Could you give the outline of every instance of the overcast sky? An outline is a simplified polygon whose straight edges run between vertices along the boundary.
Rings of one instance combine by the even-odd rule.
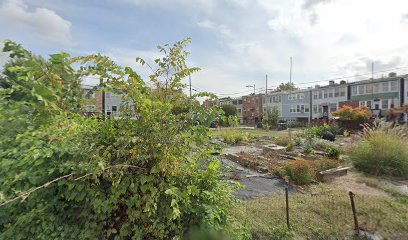
[[[66,51],[74,55],[81,55],[99,52],[111,56],[121,64],[133,66],[141,73],[147,72],[135,63],[135,57],[140,56],[151,62],[157,55],[156,45],[175,42],[191,36],[192,42],[189,48],[191,52],[189,64],[203,69],[197,74],[192,76],[194,88],[234,96],[232,93],[252,91],[244,86],[255,83],[257,88],[265,87],[265,74],[268,74],[270,87],[289,80],[289,57],[293,57],[293,81],[303,87],[308,86],[302,83],[319,81],[328,79],[370,73],[372,61],[376,71],[387,71],[391,69],[400,74],[408,73],[408,0],[402,0],[144,0],[0,0],[0,38],[17,41],[37,54],[46,55],[62,51]],[[0,59],[4,63],[4,53]],[[375,76],[380,76],[387,73],[379,73]]]

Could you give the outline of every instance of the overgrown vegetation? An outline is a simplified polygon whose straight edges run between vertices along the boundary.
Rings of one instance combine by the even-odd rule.
[[[361,123],[367,122],[370,118],[371,118],[372,114],[369,108],[363,106],[356,108],[354,108],[348,105],[344,105],[336,112],[331,113],[342,121],[355,121]]]
[[[285,135],[281,135],[279,136],[274,139],[274,143],[278,145],[286,147],[290,142],[291,144],[291,141],[289,137],[290,136]]]
[[[249,141],[251,137],[251,135],[242,131],[235,131],[231,129],[226,129],[228,130],[222,130],[222,137],[225,142],[231,144],[238,144]]]
[[[311,138],[322,138],[327,132],[331,133],[335,135],[339,132],[339,127],[335,124],[334,123],[330,124],[325,123],[322,125],[318,126],[314,126],[305,130],[305,133],[306,137]]]
[[[236,198],[231,195],[235,185],[223,179],[219,161],[211,156],[210,136],[208,126],[220,113],[219,108],[203,109],[196,100],[184,96],[182,90],[185,86],[180,80],[195,72],[199,69],[186,66],[187,53],[184,49],[189,39],[172,45],[158,46],[162,56],[154,61],[157,65],[149,66],[152,71],[149,81],[155,86],[153,91],[141,78],[134,69],[128,67],[122,68],[107,57],[98,54],[74,58],[65,53],[56,54],[47,59],[35,55],[11,41],[6,41],[4,51],[9,53],[11,60],[6,66],[4,82],[0,90],[0,229],[0,239],[198,239],[197,235],[207,239],[219,237],[233,239],[247,238],[241,224],[234,223],[228,212]],[[77,113],[81,103],[80,78],[91,75],[99,76],[105,82],[100,87],[104,90],[121,96],[124,103],[118,117],[105,120],[81,117]],[[189,106],[189,110],[175,111],[178,106]],[[149,65],[144,59],[136,58],[143,65]]]
[[[393,126],[393,124],[380,121],[376,121],[372,127],[366,125],[362,134],[362,140],[358,143],[350,154],[352,162],[356,168],[364,172],[376,175],[388,175],[406,178],[408,178],[408,129],[404,126]]]
[[[310,183],[315,177],[315,170],[311,164],[306,160],[295,160],[288,162],[279,167],[275,169],[275,173],[279,176],[286,178],[287,178],[294,183],[298,185],[306,185]]]
[[[237,207],[232,209],[234,215],[247,225],[254,239],[353,239],[354,230],[353,220],[348,193],[344,191],[336,191],[326,195],[311,196],[308,194],[289,194],[291,232],[287,230],[285,215],[285,202],[283,192],[281,194],[245,202],[237,204]],[[368,231],[377,232],[385,239],[405,239],[408,235],[408,214],[408,204],[388,198],[373,196],[363,196],[357,194],[355,199],[359,222],[361,227]],[[284,236],[281,238],[275,236]]]
[[[266,113],[263,113],[262,126],[265,130],[267,128],[270,129],[276,129],[278,125],[280,114],[278,107],[274,106],[273,107],[268,109],[268,117],[266,117]]]

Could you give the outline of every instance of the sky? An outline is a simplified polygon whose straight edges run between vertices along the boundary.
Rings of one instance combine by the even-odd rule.
[[[28,0],[0,0],[0,40],[9,39],[17,42],[33,52],[44,56],[63,51],[70,53],[75,56],[100,52],[111,57],[121,65],[134,67],[142,76],[148,75],[148,69],[137,64],[135,58],[139,56],[151,63],[159,55],[156,46],[191,38],[192,42],[189,46],[189,65],[202,68],[199,73],[192,75],[193,89],[234,97],[250,93],[252,90],[245,86],[255,84],[257,91],[265,91],[265,75],[268,74],[268,88],[273,88],[280,83],[289,81],[290,56],[293,60],[292,81],[300,87],[306,87],[316,84],[325,85],[329,79],[340,78],[350,81],[369,78],[373,62],[375,77],[380,77],[392,71],[402,74],[408,73],[408,1],[404,0],[227,0]],[[0,52],[0,65],[6,61],[6,55]],[[87,79],[88,84],[94,83],[92,79]]]

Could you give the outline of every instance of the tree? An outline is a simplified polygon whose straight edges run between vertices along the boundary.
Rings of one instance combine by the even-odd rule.
[[[210,132],[206,124],[194,124],[186,118],[208,124],[221,114],[218,108],[203,109],[197,101],[191,101],[191,110],[187,113],[173,114],[175,93],[181,91],[180,76],[186,76],[194,71],[186,66],[186,60],[182,53],[187,40],[160,49],[165,52],[165,65],[159,60],[156,73],[151,79],[154,84],[161,72],[166,73],[171,64],[173,70],[168,72],[167,87],[154,88],[158,95],[150,94],[154,92],[132,68],[119,66],[108,57],[98,54],[81,57],[71,58],[66,54],[52,55],[50,59],[40,59],[31,54],[19,55],[20,52],[28,52],[19,45],[9,42],[14,47],[5,49],[20,66],[6,69],[19,77],[7,88],[0,88],[0,209],[0,239],[178,239],[189,238],[192,233],[222,233],[234,239],[242,239],[241,232],[236,230],[228,213],[234,202],[232,192],[236,186],[223,178],[219,161],[211,155]],[[124,105],[120,109],[120,117],[105,120],[83,117],[76,113],[76,91],[72,90],[77,80],[86,75],[96,75],[104,79],[101,89],[121,95]],[[12,98],[14,90],[23,91],[26,95],[18,99]],[[71,64],[75,64],[78,68],[74,69]]]
[[[292,91],[300,89],[298,88],[293,84],[295,83],[289,82],[285,83],[282,83],[278,86],[276,90],[279,91]]]
[[[235,105],[231,104],[223,104],[222,106],[221,104],[221,109],[222,109],[226,117],[235,116],[237,115],[237,109]]]
[[[272,108],[268,109],[268,118],[266,118],[266,114],[264,112],[262,122],[263,122],[263,126],[265,129],[267,125],[270,129],[275,128],[278,126],[279,118],[280,116],[280,112],[277,106],[273,106]]]

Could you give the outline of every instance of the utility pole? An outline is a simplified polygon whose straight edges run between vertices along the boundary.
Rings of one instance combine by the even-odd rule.
[[[255,116],[255,112],[256,111],[252,112],[252,119],[254,123],[254,130],[256,127],[255,118],[254,114]],[[254,97],[256,99],[255,95],[255,91],[256,87],[255,89],[255,84],[252,85],[254,86],[248,85],[245,86],[249,88],[253,87],[254,93],[253,91]],[[259,108],[259,102],[258,105],[254,110],[256,110],[256,108]]]
[[[292,57],[290,57],[290,76],[289,83],[293,82],[291,81],[292,77]]]
[[[266,113],[265,112],[266,119],[266,127],[267,131],[269,129],[268,124],[268,103],[267,105],[268,99],[267,95],[268,85],[268,76],[266,73],[266,77],[265,82],[266,80],[265,87],[266,85],[265,90],[265,103],[266,107],[265,105]]]

